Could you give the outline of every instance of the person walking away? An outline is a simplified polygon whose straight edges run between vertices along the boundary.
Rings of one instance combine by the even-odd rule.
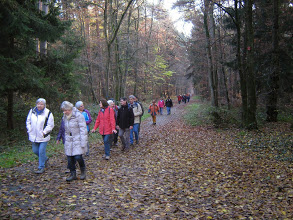
[[[112,134],[117,132],[115,129],[115,114],[113,109],[108,106],[108,102],[104,99],[101,99],[99,103],[100,109],[100,110],[97,117],[94,128],[92,130],[93,134],[95,132],[98,127],[99,129],[99,133],[102,135],[104,143],[104,150],[105,152],[103,156],[106,160],[110,160],[110,150],[112,138]]]
[[[44,172],[47,163],[49,158],[46,155],[46,148],[48,143],[50,139],[50,134],[54,127],[54,119],[53,115],[50,110],[46,108],[46,100],[40,97],[36,102],[36,106],[29,111],[26,121],[26,126],[29,139],[32,143],[32,149],[33,153],[37,155],[39,162],[37,170],[35,172],[36,174],[40,174]]]
[[[68,166],[70,170],[70,176],[65,180],[68,181],[77,180],[76,173],[76,161],[78,162],[81,172],[80,179],[83,180],[86,178],[86,168],[84,160],[82,156],[86,151],[87,149],[88,135],[86,123],[84,116],[73,106],[73,104],[65,100],[61,105],[61,109],[64,114],[62,120],[64,121],[65,137],[65,141],[64,148],[66,157],[67,155]]]
[[[162,97],[158,102],[158,104],[160,115],[164,114],[163,113],[163,109],[165,105],[165,103]]]
[[[109,107],[113,109],[114,110],[115,122],[115,128],[116,126],[117,118],[118,110],[117,106],[116,106],[114,101],[110,99],[110,100],[107,101],[109,105]],[[111,146],[109,147],[116,146],[117,146],[118,138],[118,131],[115,133],[113,133],[112,137]]]
[[[132,108],[134,116],[134,122],[133,129],[130,130],[130,145],[133,145],[134,140],[133,139],[133,132],[135,135],[136,144],[139,144],[139,134],[140,118],[142,114],[142,110],[141,106],[137,103],[135,101],[135,97],[134,95],[130,95],[129,98],[129,106]]]
[[[167,111],[167,115],[170,115],[171,113],[171,107],[173,107],[173,103],[171,98],[169,97],[168,97],[165,102],[166,107]]]
[[[85,109],[84,105],[82,101],[77,101],[79,102],[76,102],[75,106],[80,112],[84,117],[86,122],[88,134],[89,134],[90,130],[90,124],[92,121],[89,111]],[[89,156],[89,143],[88,141],[87,147],[86,156]]]
[[[180,95],[177,96],[178,102],[178,104],[180,104],[182,99],[182,96]]]
[[[156,102],[157,101],[153,100],[151,105],[149,107],[148,112],[151,114],[153,122],[153,125],[156,125],[156,115],[160,114],[159,113],[159,108],[157,104],[156,106]]]
[[[140,116],[140,121],[138,131],[138,135],[140,133],[140,129],[142,118],[142,117],[144,114],[144,108],[142,103],[140,102],[138,97],[136,95],[135,97],[135,102],[139,104],[140,105],[142,110],[142,114]]]
[[[182,102],[186,103],[186,97],[184,93],[182,96]]]
[[[187,102],[191,101],[190,100],[190,96],[189,92],[186,96]]]
[[[128,100],[124,97],[120,99],[120,103],[121,105],[119,109],[118,110],[117,120],[117,124],[116,128],[119,129],[119,134],[118,134],[121,140],[122,144],[122,151],[128,151],[130,146],[130,130],[133,129],[134,120],[134,116],[132,108],[129,107],[127,101]]]

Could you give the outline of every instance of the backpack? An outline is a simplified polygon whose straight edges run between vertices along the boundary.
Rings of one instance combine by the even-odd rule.
[[[137,103],[141,106],[142,112],[143,113],[139,116],[142,117],[144,114],[144,109],[142,103],[141,104],[138,100]]]

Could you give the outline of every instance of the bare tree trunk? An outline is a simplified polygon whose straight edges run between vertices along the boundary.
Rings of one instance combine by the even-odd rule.
[[[133,94],[136,95],[137,95],[137,91],[138,77],[138,55],[135,55],[135,59],[134,74],[134,85]],[[140,15],[139,6],[137,9],[137,13],[138,15],[137,20],[135,24],[135,33],[136,37],[135,46],[135,50],[138,50],[139,46],[139,27]]]
[[[129,13],[128,19],[127,32],[127,44],[125,58],[125,62],[124,79],[122,87],[123,85],[123,91],[124,91],[123,95],[125,98],[126,92],[126,83],[128,75],[129,69],[130,52],[130,33],[131,17],[132,11],[130,8]]]
[[[112,45],[116,38],[121,25],[124,18],[129,8],[133,2],[135,0],[129,0],[125,9],[122,13],[120,19],[116,18],[118,19],[113,19],[113,16],[118,16],[113,14],[113,4],[112,0],[105,0],[104,17],[104,32],[107,45],[107,49],[106,70],[106,86],[104,91],[105,95],[104,93],[105,98],[109,98],[109,83],[110,69],[111,53],[111,49]],[[113,21],[115,20],[118,22],[117,23]],[[118,10],[117,12],[114,13],[118,13]],[[116,23],[117,25],[114,24]]]
[[[218,107],[218,103],[216,99],[216,90],[214,78],[213,58],[212,53],[211,46],[211,42],[208,24],[208,13],[210,5],[208,4],[210,4],[208,0],[205,0],[204,3],[204,25],[206,40],[206,47],[208,64],[209,80],[209,85],[211,98],[211,102],[213,106]]]
[[[220,56],[221,70],[223,79],[225,94],[225,96],[227,104],[228,109],[230,109],[230,102],[228,88],[227,84],[227,80],[225,68],[223,64],[224,62],[224,56],[225,56],[223,48],[221,35],[220,30],[220,29],[218,30],[219,36],[219,40]]]
[[[152,7],[151,14],[151,25],[150,23],[149,31],[147,31],[147,12],[146,3],[145,6],[145,36],[148,32],[148,36],[146,36],[145,44],[145,59],[146,57],[145,64],[146,64],[145,66],[144,73],[145,71],[144,80],[144,94],[146,94],[147,90],[146,86],[147,82],[147,76],[148,70],[147,72],[148,67],[149,57],[149,42],[152,35],[153,22],[154,16],[154,6]]]
[[[247,82],[246,87],[247,85],[247,102],[248,106],[247,110],[247,118],[246,122],[245,127],[249,129],[257,129],[256,112],[256,96],[255,85],[254,64],[254,43],[253,28],[252,21],[253,23],[252,6],[252,1],[254,0],[246,0],[245,3],[246,14],[247,40],[247,59],[246,64]]]
[[[235,0],[234,4],[235,16],[235,23],[237,31],[237,50],[236,54],[237,62],[237,68],[239,73],[240,81],[240,86],[242,102],[242,119],[243,127],[246,123],[247,117],[247,89],[246,85],[247,79],[246,81],[246,76],[243,71],[243,68],[241,56],[241,22],[239,16],[239,11],[238,4],[240,4],[238,0]]]
[[[267,107],[266,105],[267,111],[267,116],[266,120],[270,122],[275,122],[277,121],[278,113],[277,105],[278,101],[279,79],[280,70],[279,53],[279,0],[273,0],[273,33],[272,39],[273,45],[273,52],[272,56],[273,64],[273,71],[269,76],[269,92],[267,96]]]

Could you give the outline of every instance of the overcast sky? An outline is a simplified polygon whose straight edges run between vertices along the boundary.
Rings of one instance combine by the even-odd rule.
[[[163,5],[170,13],[170,17],[174,23],[175,28],[180,32],[183,32],[185,35],[190,36],[191,34],[192,24],[188,22],[184,22],[184,21],[180,12],[176,9],[171,9],[174,2],[175,4],[176,0],[164,0],[164,4]],[[149,2],[157,4],[160,1],[158,0],[148,0]]]

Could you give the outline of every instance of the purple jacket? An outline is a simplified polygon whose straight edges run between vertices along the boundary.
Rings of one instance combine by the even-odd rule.
[[[61,124],[59,130],[56,140],[59,140],[60,142],[61,138],[64,145],[65,141],[65,127],[64,122],[62,117],[61,122]]]
[[[84,109],[84,110],[88,115],[89,118],[86,122],[87,126],[88,125],[92,122],[92,119],[90,113],[87,109]]]

